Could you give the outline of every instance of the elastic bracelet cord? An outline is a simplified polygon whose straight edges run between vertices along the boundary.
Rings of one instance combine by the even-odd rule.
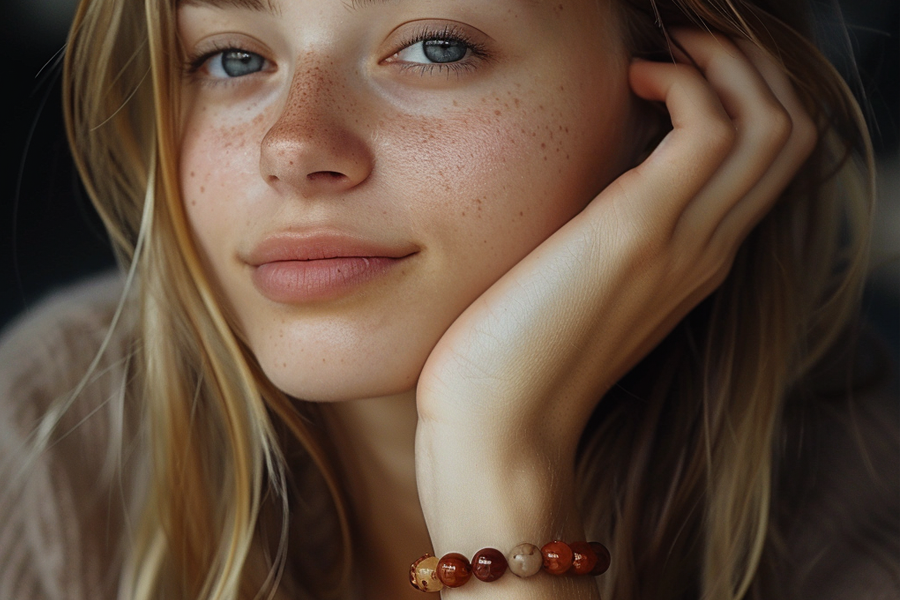
[[[496,581],[508,571],[521,578],[531,577],[542,570],[554,576],[573,575],[598,576],[607,571],[610,565],[610,553],[604,545],[598,542],[580,542],[566,543],[555,539],[541,548],[529,543],[519,544],[506,555],[493,548],[485,548],[477,552],[470,561],[460,553],[449,553],[439,559],[427,553],[412,563],[409,570],[410,583],[415,589],[425,592],[437,592],[445,587],[454,588],[464,585],[472,576],[484,582]]]

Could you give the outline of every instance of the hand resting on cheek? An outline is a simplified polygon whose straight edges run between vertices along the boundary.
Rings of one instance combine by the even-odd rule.
[[[577,520],[568,515],[572,504],[557,499],[571,495],[575,447],[590,414],[607,389],[660,342],[687,313],[724,281],[741,242],[771,207],[817,143],[816,128],[780,69],[756,47],[699,31],[678,30],[673,37],[690,59],[678,50],[675,63],[633,62],[629,78],[634,93],[645,100],[665,102],[673,128],[645,161],[616,179],[580,213],[521,261],[471,305],[446,332],[429,357],[418,383],[417,472],[422,503],[436,551],[459,548],[466,536],[448,510],[468,512],[471,527],[485,526],[470,498],[481,499],[495,487],[498,505],[524,507],[507,525],[513,530],[548,510],[556,523],[571,523],[573,540],[578,536]]]

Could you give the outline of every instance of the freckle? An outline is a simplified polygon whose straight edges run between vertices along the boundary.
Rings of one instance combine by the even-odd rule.
[[[524,214],[521,210],[519,214],[520,217],[524,216]]]
[[[286,368],[287,364],[286,366],[286,362],[283,362],[283,368]]]
[[[462,213],[461,211],[461,216],[465,217],[466,215],[465,211],[463,211]]]
[[[539,105],[539,110],[544,110],[544,106],[543,105]]]
[[[205,193],[205,186],[201,186],[200,188],[200,192],[203,193]]]
[[[198,203],[194,200],[192,200],[191,203],[192,206],[196,206],[197,204]]]
[[[458,106],[458,102],[455,100],[453,100],[452,103],[453,106]]]
[[[563,85],[560,85],[559,88],[560,91],[564,91],[564,89],[565,89]]]
[[[194,177],[195,176],[195,172],[193,171],[190,172],[190,177]]]

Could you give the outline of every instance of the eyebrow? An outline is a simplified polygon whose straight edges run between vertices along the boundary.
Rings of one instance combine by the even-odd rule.
[[[177,6],[205,6],[215,8],[238,8],[258,12],[270,13],[277,16],[281,14],[281,10],[276,1],[270,0],[177,0]]]
[[[398,2],[401,0],[348,0],[350,1],[345,3],[348,7],[353,10],[357,10],[363,8],[373,5],[378,5]]]

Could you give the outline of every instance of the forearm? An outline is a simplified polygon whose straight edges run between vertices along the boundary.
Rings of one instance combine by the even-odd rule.
[[[488,443],[477,427],[453,430],[460,433],[449,434],[439,431],[437,427],[420,423],[417,439],[417,473],[420,498],[436,556],[457,552],[471,559],[481,548],[492,547],[506,555],[523,541],[539,547],[553,540],[569,542],[584,541],[584,531],[574,492],[574,473],[572,460],[556,451],[548,452],[532,439],[505,440],[502,444]],[[531,577],[521,578],[509,571],[496,581],[488,583],[479,581],[473,576],[467,584],[455,589],[443,588],[444,597],[459,599],[570,599],[575,600],[600,598],[592,576],[552,575],[542,570]]]

